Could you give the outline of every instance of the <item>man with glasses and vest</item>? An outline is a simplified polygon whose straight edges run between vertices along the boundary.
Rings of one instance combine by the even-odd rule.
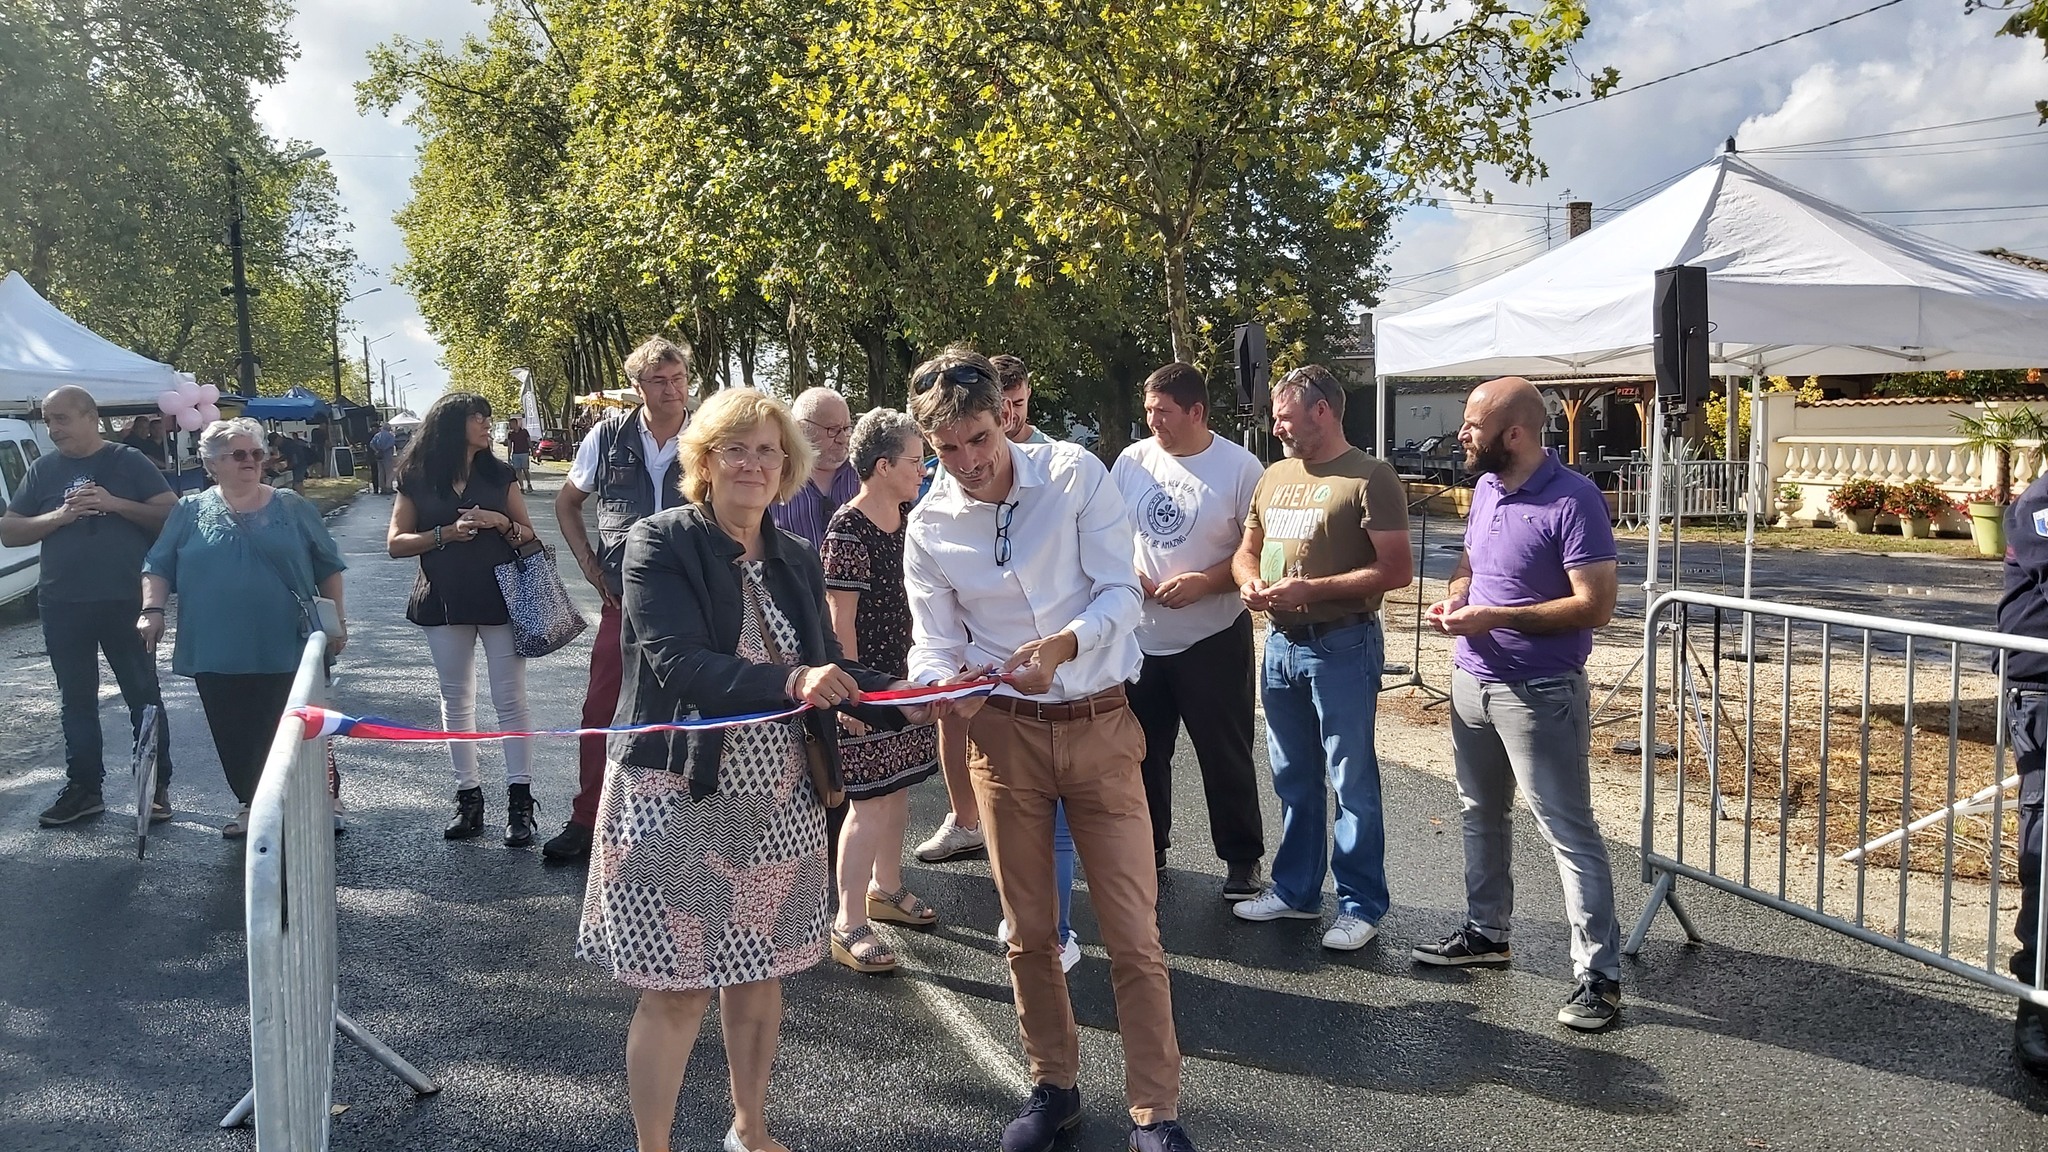
[[[1348,443],[1343,430],[1344,392],[1329,369],[1314,364],[1287,373],[1272,389],[1273,428],[1288,457],[1266,469],[1255,491],[1232,571],[1246,607],[1268,614],[1261,677],[1272,780],[1284,817],[1267,891],[1234,906],[1233,914],[1244,920],[1320,919],[1325,871],[1335,880],[1339,908],[1321,940],[1325,949],[1355,950],[1372,941],[1389,906],[1380,774],[1373,736],[1383,663],[1383,638],[1377,615],[1384,593],[1408,586],[1413,570],[1405,492],[1393,469]],[[1333,825],[1325,819],[1331,791],[1338,806]]]
[[[972,774],[992,871],[1007,923],[1013,992],[1034,1088],[1027,1104],[1001,1135],[1002,1152],[1046,1152],[1082,1118],[1079,1037],[1062,967],[1053,837],[1055,804],[1062,804],[1088,878],[1109,963],[1126,1066],[1126,1098],[1133,1124],[1128,1147],[1139,1152],[1194,1152],[1178,1120],[1180,1065],[1168,971],[1159,936],[1150,818],[1141,773],[1144,732],[1127,704],[1125,683],[1139,670],[1138,626],[1142,599],[1122,497],[1101,462],[1075,444],[1020,445],[1005,437],[997,369],[970,349],[955,346],[913,373],[911,414],[937,453],[944,473],[906,521],[905,574],[914,630],[908,670],[912,681],[937,683],[1001,672],[995,694],[942,708],[967,720],[977,749]]]
[[[833,514],[860,491],[860,477],[849,459],[852,418],[844,397],[830,388],[814,387],[798,395],[790,407],[816,456],[809,478],[792,498],[769,509],[776,526],[807,541],[814,552],[819,550]]]
[[[677,454],[679,435],[688,420],[692,381],[692,352],[688,344],[653,336],[626,358],[623,370],[643,402],[639,407],[603,420],[585,435],[555,502],[556,518],[566,545],[585,578],[601,595],[602,609],[594,644],[580,726],[591,729],[613,724],[623,675],[621,640],[621,567],[627,534],[638,520],[682,502]],[[558,863],[588,859],[605,768],[605,740],[597,735],[579,740],[579,786],[567,825],[541,849],[544,860]],[[584,521],[584,504],[596,496],[598,539],[594,547]]]

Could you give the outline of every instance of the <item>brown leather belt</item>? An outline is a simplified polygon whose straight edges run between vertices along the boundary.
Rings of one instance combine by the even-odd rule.
[[[1272,626],[1291,642],[1304,643],[1312,640],[1316,637],[1340,629],[1373,622],[1377,614],[1353,612],[1331,620],[1292,625],[1281,625],[1276,623]]]
[[[1077,701],[1065,702],[1042,702],[1014,696],[994,695],[987,697],[987,706],[1019,716],[1045,722],[1064,722],[1089,718],[1110,713],[1128,706],[1124,686],[1118,685],[1099,693]]]

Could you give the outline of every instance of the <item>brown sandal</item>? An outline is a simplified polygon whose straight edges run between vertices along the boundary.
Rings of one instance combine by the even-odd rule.
[[[937,912],[908,890],[906,885],[894,893],[881,893],[870,887],[866,894],[866,909],[868,918],[919,928],[929,928],[937,922]]]
[[[863,924],[847,931],[831,930],[831,949],[834,960],[858,972],[869,974],[893,972],[899,965],[899,960],[882,939],[876,935],[870,925]]]

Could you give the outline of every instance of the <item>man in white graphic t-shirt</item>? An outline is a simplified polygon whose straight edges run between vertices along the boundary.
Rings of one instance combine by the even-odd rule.
[[[1145,382],[1145,414],[1153,438],[1134,443],[1122,453],[1111,471],[1136,530],[1136,562],[1145,598],[1138,637],[1145,661],[1130,689],[1131,706],[1145,732],[1147,749],[1141,770],[1152,818],[1156,866],[1164,870],[1172,822],[1171,763],[1179,729],[1185,724],[1202,772],[1214,849],[1226,865],[1224,900],[1248,900],[1261,892],[1260,862],[1264,854],[1258,787],[1252,756],[1254,650],[1250,615],[1238,594],[1230,566],[1262,468],[1255,456],[1209,430],[1206,383],[1196,368],[1175,362],[1153,373]]]

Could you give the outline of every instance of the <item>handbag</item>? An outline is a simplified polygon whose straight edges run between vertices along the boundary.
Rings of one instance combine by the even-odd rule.
[[[495,566],[494,572],[513,632],[515,653],[524,658],[536,658],[548,655],[569,643],[588,627],[587,621],[573,607],[552,555],[537,538],[515,548],[511,559]]]
[[[315,594],[309,598],[300,592],[283,566],[269,550],[260,544],[245,522],[243,514],[230,508],[229,513],[237,528],[253,550],[263,557],[299,607],[299,639],[303,642],[316,630],[332,638],[340,632],[342,624],[338,604],[332,599]]]
[[[824,747],[806,722],[800,719],[792,721],[801,735],[807,771],[823,807],[830,809],[838,807],[847,801],[843,780],[836,779]],[[746,597],[749,608],[754,616],[770,661],[779,665],[785,663],[786,659],[760,606],[757,596]]]

